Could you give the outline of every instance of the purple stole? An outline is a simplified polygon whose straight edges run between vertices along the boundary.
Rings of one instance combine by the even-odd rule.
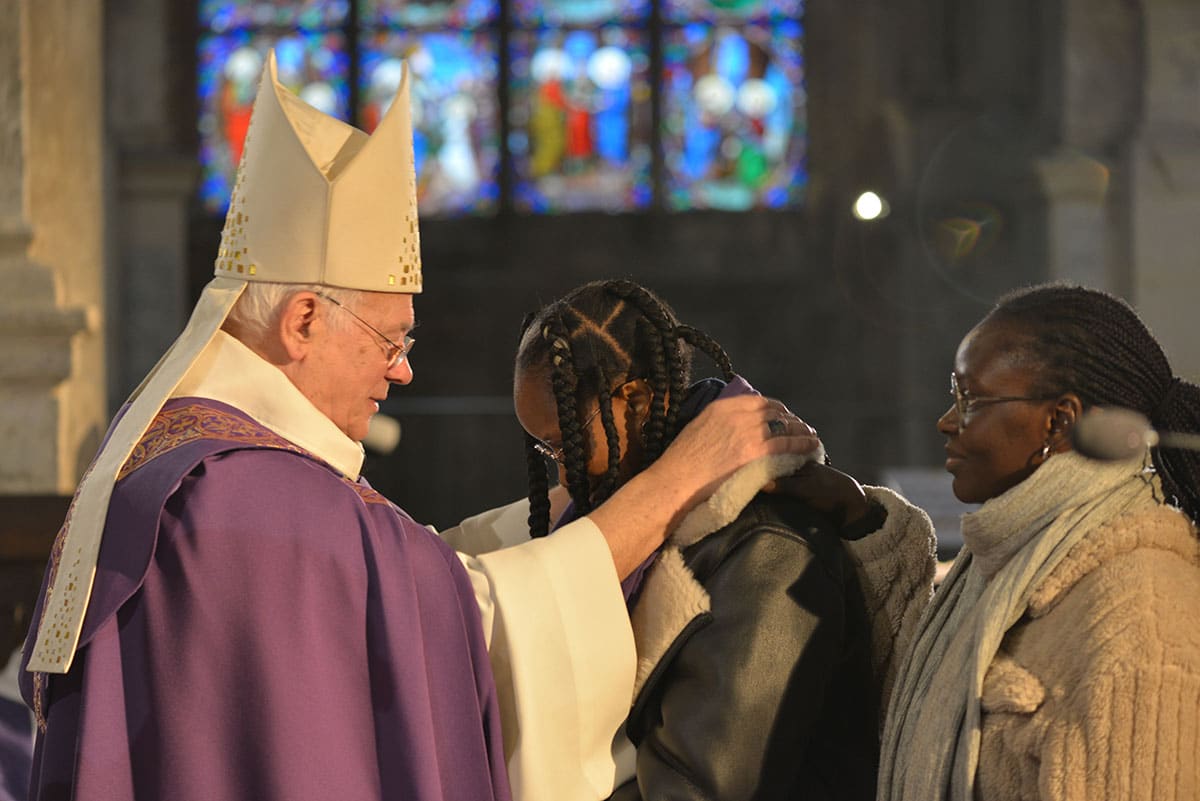
[[[495,689],[472,586],[454,551],[360,480],[356,483],[226,404],[186,397],[166,404],[119,475],[106,522],[93,593],[75,662],[67,675],[22,674],[22,690],[38,721],[30,797],[89,799],[414,799],[418,801],[509,801]],[[56,546],[33,618],[40,621],[48,578],[63,566]]]

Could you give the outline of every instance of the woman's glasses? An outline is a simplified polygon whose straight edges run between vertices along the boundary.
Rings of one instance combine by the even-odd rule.
[[[961,388],[956,373],[952,372],[950,376],[951,395],[954,399],[954,404],[960,428],[965,428],[970,415],[981,406],[1000,403],[1022,401],[1039,401],[1048,400],[1055,396],[1042,396],[1038,397],[1024,396],[973,396],[967,391]]]

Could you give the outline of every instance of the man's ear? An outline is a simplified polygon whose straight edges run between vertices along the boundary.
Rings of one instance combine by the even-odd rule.
[[[319,328],[323,323],[318,318],[317,306],[318,296],[309,290],[292,294],[282,306],[274,327],[280,345],[286,354],[289,361],[301,361],[308,353],[313,343],[314,325]]]
[[[1072,450],[1071,437],[1074,427],[1082,416],[1083,406],[1081,399],[1074,393],[1066,393],[1057,399],[1049,421],[1048,441],[1052,451],[1056,453]]]

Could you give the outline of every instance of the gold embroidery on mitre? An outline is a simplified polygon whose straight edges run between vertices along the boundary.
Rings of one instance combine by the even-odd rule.
[[[216,269],[232,272],[234,268],[233,258],[226,257],[246,256],[243,225],[249,222],[249,215],[244,213],[241,208],[244,204],[244,173],[251,137],[255,129],[255,120],[257,116],[257,104],[256,102],[243,142],[242,154],[238,165],[222,232]],[[241,264],[237,271],[242,272]]]

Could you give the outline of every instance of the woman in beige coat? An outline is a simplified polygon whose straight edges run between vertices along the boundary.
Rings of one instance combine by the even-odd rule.
[[[964,549],[924,614],[898,674],[884,730],[879,799],[1006,799],[1197,799],[1200,792],[1200,545],[1194,521],[1200,514],[1200,453],[1163,447],[1140,448],[1132,459],[1091,461],[1072,449],[1072,431],[1091,406],[1121,406],[1141,412],[1161,431],[1200,431],[1200,388],[1174,376],[1159,345],[1127,304],[1106,294],[1077,287],[1042,286],[1005,297],[961,342],[951,378],[954,403],[938,422],[957,498],[983,506],[963,518]]]

